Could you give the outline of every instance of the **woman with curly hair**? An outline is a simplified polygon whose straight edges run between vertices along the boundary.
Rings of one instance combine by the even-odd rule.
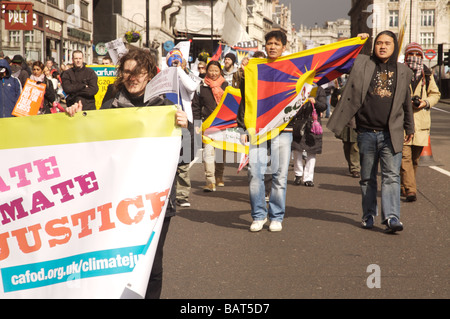
[[[133,107],[147,107],[163,105],[173,105],[173,103],[166,99],[164,95],[155,97],[144,103],[145,90],[147,85],[157,73],[157,68],[155,63],[149,52],[141,49],[134,49],[121,58],[117,70],[117,79],[114,85],[114,88],[103,101],[101,109]],[[163,247],[170,223],[171,217],[175,216],[176,210],[175,200],[176,196],[176,183],[174,183],[171,192],[164,221],[162,228],[148,285],[146,295],[146,299],[158,299],[161,295],[163,267],[162,261],[163,255]],[[183,128],[188,128],[188,120],[187,115],[184,111],[178,110],[176,114],[176,124]],[[67,112],[70,116],[82,110],[82,105],[79,103],[67,108]]]

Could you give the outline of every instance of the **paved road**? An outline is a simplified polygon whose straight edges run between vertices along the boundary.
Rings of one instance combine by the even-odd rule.
[[[385,234],[379,220],[373,230],[360,229],[361,210],[360,205],[361,197],[358,181],[348,175],[340,141],[336,139],[329,130],[325,129],[324,136],[323,154],[318,156],[314,188],[293,185],[294,173],[290,168],[287,196],[287,210],[282,233],[270,233],[266,227],[260,233],[252,233],[247,230],[251,222],[246,172],[237,174],[237,164],[227,164],[225,172],[225,186],[214,193],[204,193],[201,189],[204,184],[203,168],[201,164],[194,165],[191,171],[192,186],[191,207],[179,210],[178,216],[173,219],[166,243],[164,260],[165,270],[162,298],[203,299],[256,298],[269,299],[326,298],[450,298],[450,292],[450,219],[449,212],[450,190],[449,185],[450,177],[430,167],[420,167],[418,171],[418,201],[414,203],[402,202],[401,210],[405,231],[393,235]],[[433,159],[441,164],[438,168],[450,171],[450,104],[438,104],[439,110],[432,111],[433,124],[432,143]],[[368,269],[369,265],[377,265],[380,274],[379,281],[381,288],[368,289],[367,278],[378,273]]]

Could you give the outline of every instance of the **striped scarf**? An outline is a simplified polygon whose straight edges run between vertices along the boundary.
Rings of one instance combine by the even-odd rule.
[[[413,56],[407,56],[407,57],[405,62],[410,69],[414,72],[416,82],[423,74],[423,60],[421,57]]]

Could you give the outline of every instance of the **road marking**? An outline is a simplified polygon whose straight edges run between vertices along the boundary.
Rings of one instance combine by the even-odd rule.
[[[435,110],[440,111],[446,113],[450,113],[450,112],[436,107],[433,107],[432,110]]]
[[[436,166],[429,166],[430,168],[435,170],[441,173],[450,177],[450,172],[446,170],[440,168]]]

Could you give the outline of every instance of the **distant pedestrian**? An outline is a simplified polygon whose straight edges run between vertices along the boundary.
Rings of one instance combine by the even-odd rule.
[[[343,149],[345,158],[347,162],[350,175],[354,178],[360,178],[360,158],[358,145],[357,140],[358,135],[354,128],[356,126],[355,122],[355,118],[352,118],[350,122],[344,128],[340,134],[335,134],[336,138],[341,139],[343,144]]]
[[[0,118],[13,117],[12,113],[17,102],[20,96],[22,88],[20,81],[16,78],[12,76],[11,67],[6,59],[0,59],[0,79],[1,83],[0,92]]]
[[[235,65],[236,61],[236,57],[233,53],[229,52],[231,53],[226,54],[224,58],[224,64],[223,71],[224,77],[228,84],[232,86],[232,82],[234,74],[238,71],[237,67]]]
[[[430,108],[435,106],[439,102],[441,94],[440,93],[430,69],[423,64],[424,53],[422,47],[417,43],[409,43],[405,50],[405,63],[414,73],[410,85],[414,115],[415,129],[414,137],[410,143],[406,143],[403,147],[402,163],[401,170],[401,187],[402,193],[406,198],[406,202],[413,202],[417,200],[417,192],[416,173],[423,147],[427,146],[429,142],[431,123],[431,113]]]
[[[83,106],[83,110],[96,110],[95,97],[98,91],[98,78],[95,71],[85,66],[83,53],[80,51],[74,51],[72,56],[73,60],[73,67],[63,72],[61,77],[63,90],[67,94],[66,101],[67,106],[72,106],[81,102]]]
[[[11,75],[19,80],[22,86],[22,89],[25,85],[26,81],[30,76],[28,72],[23,68],[24,61],[23,57],[20,55],[15,55],[11,61],[11,70],[12,74]]]
[[[52,70],[57,70],[57,69],[53,61],[53,60],[50,59],[46,61],[45,65],[51,73]]]
[[[204,79],[206,75],[206,62],[202,61],[199,61],[198,66],[197,66],[199,74],[198,76],[202,79]]]
[[[328,122],[328,128],[336,134],[340,134],[344,128],[355,115],[361,164],[361,174],[362,208],[363,212],[362,227],[368,229],[374,228],[374,220],[378,213],[377,196],[377,180],[378,164],[381,168],[381,223],[386,225],[389,232],[403,231],[403,225],[400,221],[400,171],[403,143],[409,143],[414,135],[414,123],[409,86],[412,72],[406,65],[397,62],[399,47],[395,34],[389,31],[383,31],[377,35],[372,56],[358,55],[343,91],[342,96]],[[369,37],[367,33],[361,37]]]
[[[293,121],[293,139],[292,146],[294,169],[295,176],[294,185],[300,185],[302,182],[305,186],[314,187],[314,174],[316,159],[316,155],[322,153],[322,134],[315,134],[312,132],[313,114],[314,108],[317,115],[326,110],[327,106],[325,91],[322,87],[318,87],[316,97],[310,97],[308,102],[300,109],[292,121]],[[319,115],[317,121],[321,124]],[[303,166],[303,160],[305,163]]]

